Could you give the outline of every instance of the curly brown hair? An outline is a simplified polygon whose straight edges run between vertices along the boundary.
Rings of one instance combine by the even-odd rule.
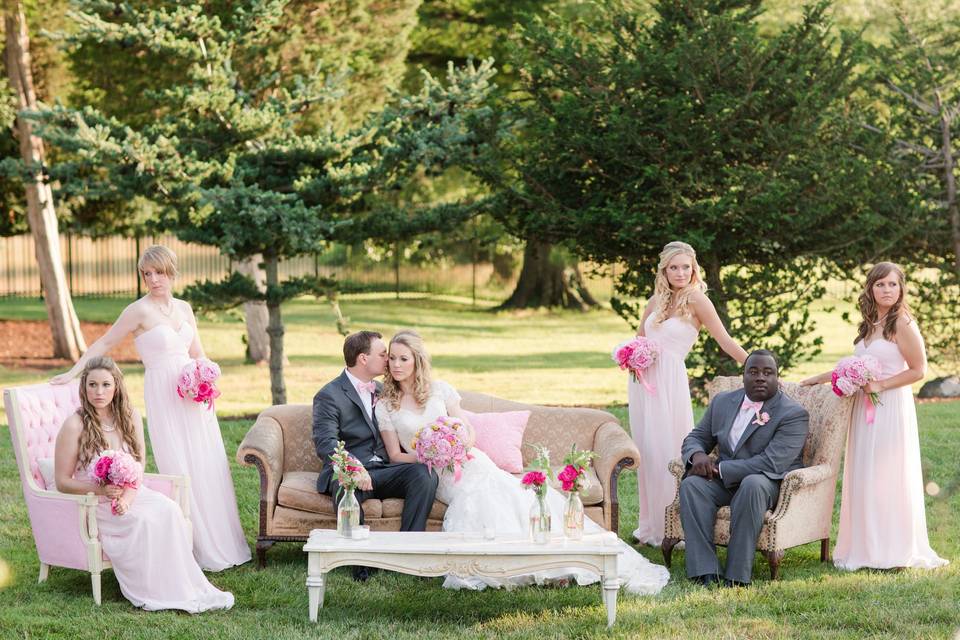
[[[900,295],[898,299],[889,310],[884,319],[882,335],[884,339],[892,341],[896,334],[898,318],[902,315],[911,316],[911,311],[905,300],[906,289],[905,274],[899,266],[891,262],[879,262],[868,273],[864,288],[858,299],[858,306],[862,316],[854,344],[866,338],[879,321],[879,313],[872,289],[876,282],[886,277],[892,272],[896,274],[900,285]]]
[[[133,409],[124,382],[122,373],[113,360],[107,357],[96,357],[88,361],[81,373],[79,387],[81,407],[76,411],[82,422],[82,429],[79,441],[78,461],[81,467],[88,466],[97,455],[109,448],[97,410],[87,397],[86,386],[89,373],[95,370],[103,370],[110,373],[114,382],[114,394],[110,406],[115,426],[130,454],[143,464],[144,457],[139,445],[133,417]]]

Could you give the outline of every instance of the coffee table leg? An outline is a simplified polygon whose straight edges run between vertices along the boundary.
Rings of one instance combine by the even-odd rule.
[[[612,628],[615,622],[616,614],[616,605],[617,597],[620,586],[620,580],[617,574],[616,556],[605,558],[604,565],[604,570],[602,580],[602,591],[604,604],[606,605],[607,619],[607,629]]]
[[[307,584],[309,601],[309,618],[311,622],[317,622],[318,618],[318,611],[323,605],[325,590],[325,574],[320,574],[315,576],[308,576],[306,583]]]

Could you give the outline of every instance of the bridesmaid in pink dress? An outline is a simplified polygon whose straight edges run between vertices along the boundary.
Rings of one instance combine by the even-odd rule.
[[[190,359],[205,357],[192,310],[187,302],[172,298],[171,285],[177,273],[175,255],[166,247],[155,245],[148,248],[140,258],[138,267],[150,293],[126,307],[117,320],[101,338],[92,344],[72,369],[51,379],[54,384],[64,383],[74,378],[91,358],[103,355],[131,333],[145,368],[144,394],[151,444],[158,470],[162,473],[189,476],[191,483],[191,517],[193,524],[194,555],[203,570],[218,571],[250,561],[251,553],[240,524],[234,489],[216,414],[202,405],[182,399],[176,393],[176,380],[181,369]]]
[[[664,512],[675,496],[676,484],[667,469],[668,462],[679,455],[683,438],[693,429],[693,415],[687,374],[684,359],[696,341],[701,327],[705,327],[725,352],[742,365],[748,354],[727,333],[712,303],[705,294],[706,288],[694,249],[687,243],[676,241],[666,245],[661,253],[655,283],[655,292],[646,305],[637,334],[655,340],[661,347],[660,358],[643,375],[653,391],[648,391],[644,385],[630,379],[628,383],[629,415],[632,437],[640,452],[638,479],[639,519],[633,538],[644,544],[660,545],[664,534]]]
[[[904,299],[905,279],[902,270],[895,264],[882,262],[872,267],[858,302],[862,316],[854,349],[856,356],[872,355],[881,365],[880,379],[867,384],[863,391],[880,393],[880,405],[876,406],[873,424],[867,424],[865,394],[857,393],[846,447],[838,539],[833,556],[835,565],[842,569],[911,567],[932,568],[948,564],[930,548],[926,525],[917,419],[911,385],[925,377],[926,356],[922,337]],[[802,384],[830,382],[830,372],[804,380]]]
[[[55,447],[55,483],[58,491],[75,494],[93,493],[102,497],[95,514],[103,551],[110,560],[122,593],[134,605],[148,610],[177,609],[195,613],[211,609],[228,609],[234,605],[234,595],[217,589],[204,576],[193,555],[189,527],[178,505],[162,494],[145,487],[137,489],[91,483],[88,469],[104,450],[127,451],[143,465],[145,449],[142,420],[130,404],[121,373],[112,360],[105,357],[90,358],[80,379],[81,408],[66,420],[58,435]],[[116,514],[112,513],[111,502],[116,499]]]

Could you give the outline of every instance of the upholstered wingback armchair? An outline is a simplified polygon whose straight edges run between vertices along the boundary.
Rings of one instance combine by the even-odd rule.
[[[809,432],[802,454],[805,467],[788,473],[781,484],[779,499],[773,510],[766,513],[756,548],[767,558],[773,579],[779,578],[779,566],[786,549],[816,541],[821,542],[821,561],[829,561],[829,546],[836,487],[840,461],[852,415],[853,399],[836,397],[828,385],[804,386],[794,383],[784,382],[783,391],[803,406],[810,413]],[[684,538],[679,512],[679,486],[685,470],[685,466],[678,457],[669,463],[669,470],[675,477],[678,491],[674,500],[665,510],[665,534],[661,549],[666,563],[670,567],[673,547]],[[717,514],[714,536],[715,543],[722,546],[728,544],[730,529],[730,507],[722,507]],[[719,393],[742,388],[741,377],[719,377],[707,384],[710,400]]]
[[[56,437],[65,419],[79,407],[78,384],[74,382],[66,385],[43,384],[4,389],[4,402],[14,451],[40,565],[38,582],[46,581],[51,565],[90,572],[95,604],[101,604],[101,572],[111,567],[109,559],[102,553],[95,514],[99,498],[91,492],[85,495],[60,493],[53,487],[47,487],[40,467],[44,460],[53,458]],[[189,519],[189,486],[187,477],[152,474],[144,474],[144,484],[178,502],[185,516]]]

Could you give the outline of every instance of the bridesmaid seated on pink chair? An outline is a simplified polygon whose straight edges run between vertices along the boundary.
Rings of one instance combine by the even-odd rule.
[[[110,560],[122,593],[133,604],[146,610],[178,609],[193,613],[214,609],[228,609],[234,605],[234,595],[219,590],[208,581],[194,558],[190,528],[177,504],[162,494],[143,486],[136,488],[94,483],[89,470],[105,450],[124,451],[132,456],[142,467],[145,461],[145,444],[142,420],[130,403],[121,372],[110,358],[96,357],[88,360],[80,377],[80,409],[66,420],[57,437],[55,448],[55,480],[58,491],[74,494],[93,493],[101,497],[96,516],[103,551]]]

